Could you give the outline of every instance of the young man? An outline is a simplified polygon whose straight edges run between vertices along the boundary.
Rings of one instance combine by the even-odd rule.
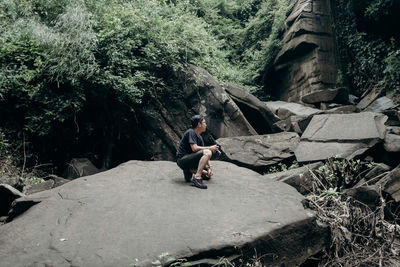
[[[191,182],[195,186],[202,189],[207,189],[207,186],[203,182],[202,175],[204,175],[206,179],[210,179],[212,175],[212,171],[210,161],[212,154],[218,150],[217,145],[209,146],[204,146],[204,142],[200,134],[206,131],[207,123],[202,115],[196,115],[191,118],[191,124],[192,128],[187,130],[184,134],[179,144],[176,155],[177,159],[177,164],[183,171],[186,182]],[[192,171],[196,173],[192,175]]]

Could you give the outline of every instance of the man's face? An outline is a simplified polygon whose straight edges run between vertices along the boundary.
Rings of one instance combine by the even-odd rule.
[[[200,130],[200,132],[205,132],[206,130],[207,125],[205,119],[204,119],[200,122],[199,122],[198,126]]]

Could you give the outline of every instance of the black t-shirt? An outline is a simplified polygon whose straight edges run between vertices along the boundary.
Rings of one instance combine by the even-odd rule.
[[[204,146],[204,142],[201,136],[197,136],[195,131],[193,130],[195,129],[188,129],[184,134],[179,144],[178,149],[176,155],[177,158],[181,158],[185,155],[193,153],[190,144],[196,144],[199,146]]]

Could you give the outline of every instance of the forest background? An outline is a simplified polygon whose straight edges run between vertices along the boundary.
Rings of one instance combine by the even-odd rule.
[[[269,99],[273,86],[267,78],[273,75],[274,59],[281,47],[286,17],[294,1],[283,0],[59,0],[0,0],[0,157],[2,166],[15,166],[20,175],[31,173],[25,169],[37,170],[38,165],[45,172],[60,174],[66,163],[73,157],[88,157],[100,168],[110,168],[128,159],[149,159],[145,156],[121,149],[130,141],[130,133],[140,125],[140,112],[151,112],[152,101],[165,96],[169,98],[180,97],[182,88],[182,72],[186,71],[186,64],[190,63],[206,69],[221,83],[228,82],[238,85],[263,100]],[[360,96],[364,91],[373,88],[383,88],[388,91],[400,91],[400,60],[399,31],[396,27],[396,10],[400,10],[398,0],[331,0],[334,19],[334,30],[340,57],[340,68],[337,82],[350,88],[353,94]],[[106,143],[114,143],[112,160],[105,160]]]

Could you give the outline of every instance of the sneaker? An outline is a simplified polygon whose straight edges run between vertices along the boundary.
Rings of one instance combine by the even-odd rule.
[[[184,178],[186,182],[191,182],[192,174],[190,171],[191,170],[183,170]]]
[[[196,179],[194,175],[193,175],[191,179],[192,185],[201,189],[207,189],[207,187],[204,183],[203,185],[203,180],[201,179]]]

